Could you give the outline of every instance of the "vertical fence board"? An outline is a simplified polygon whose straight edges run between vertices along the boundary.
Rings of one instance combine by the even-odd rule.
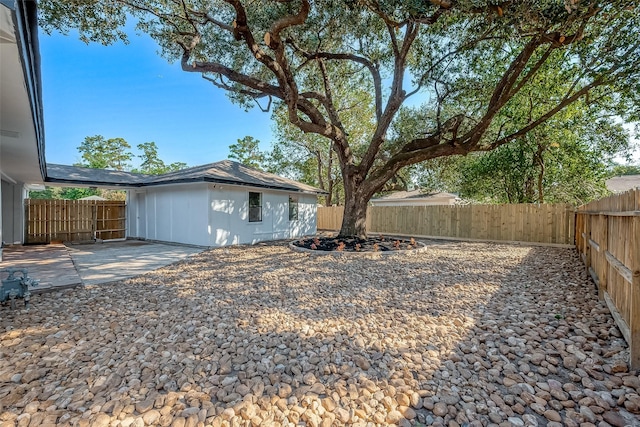
[[[633,220],[632,229],[634,238],[631,239],[632,246],[632,257],[631,262],[632,282],[630,285],[630,309],[632,316],[630,320],[631,340],[631,363],[632,367],[636,368],[640,367],[640,217],[637,216],[631,219]],[[640,190],[636,195],[637,204],[640,208]]]
[[[571,206],[566,204],[548,205],[485,205],[451,206],[447,205],[425,206],[400,206],[386,207],[374,206],[368,208],[367,230],[371,232],[425,236],[504,241],[520,241],[524,242],[570,244],[574,244],[573,210]],[[319,230],[339,230],[342,222],[343,207],[319,207],[317,225]]]
[[[87,241],[96,238],[104,240],[117,239],[126,237],[126,206],[124,201],[65,200],[25,199],[25,243],[29,244],[46,243],[57,240],[66,241]]]
[[[576,212],[576,247],[584,260],[587,268],[597,282],[599,295],[603,297],[630,347],[630,360],[632,369],[640,368],[640,188],[621,194],[615,195],[595,201],[580,207]]]

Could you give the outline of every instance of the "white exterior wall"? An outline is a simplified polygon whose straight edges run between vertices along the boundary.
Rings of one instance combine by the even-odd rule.
[[[209,246],[223,246],[237,244],[252,244],[262,241],[295,238],[316,233],[317,205],[317,197],[312,195],[256,188],[210,184],[210,218],[211,232]],[[257,192],[262,194],[262,222],[248,222],[248,206],[249,192]],[[289,195],[298,198],[298,220],[289,221]]]
[[[209,246],[208,225],[208,192],[207,185],[203,183],[196,183],[187,185],[170,185],[159,187],[153,187],[142,190],[131,190],[129,194],[128,207],[128,237],[205,246]]]
[[[317,206],[317,196],[311,195],[241,186],[199,183],[180,185],[170,185],[129,191],[127,207],[128,237],[213,247],[240,244],[252,244],[262,241],[295,238],[316,233]],[[249,192],[257,192],[262,194],[262,222],[248,222],[248,206]],[[298,220],[289,221],[289,195],[298,198]]]
[[[1,225],[0,232],[0,239],[7,244],[22,244],[24,240],[24,204],[25,194],[24,183],[19,182],[15,183],[11,183],[1,179],[1,188],[0,192],[1,208],[0,221]]]

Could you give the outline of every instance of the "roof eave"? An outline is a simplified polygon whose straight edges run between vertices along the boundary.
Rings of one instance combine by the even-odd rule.
[[[280,186],[276,185],[269,185],[229,180],[207,177],[200,177],[198,178],[186,178],[163,181],[155,181],[151,180],[147,182],[142,183],[141,187],[157,186],[175,184],[184,184],[201,182],[240,186],[262,188],[275,190],[317,195],[328,194],[327,191],[323,193],[291,187]]]
[[[63,184],[71,186],[75,186],[100,187],[116,187],[125,189],[128,188],[138,188],[143,185],[140,183],[118,183],[101,181],[87,180],[70,180],[48,177],[45,179],[45,183],[58,184]]]
[[[33,1],[17,0],[14,9],[16,20],[16,40],[21,56],[26,88],[30,101],[36,139],[37,152],[41,177],[45,180],[47,175],[45,155],[45,139],[43,113],[42,92],[39,46],[37,16],[37,2]]]

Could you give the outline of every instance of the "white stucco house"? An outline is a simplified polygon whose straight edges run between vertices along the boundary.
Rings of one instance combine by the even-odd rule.
[[[45,158],[36,2],[25,0],[0,0],[0,240],[7,244],[22,244],[25,232],[24,203],[29,188],[41,187],[45,184],[84,187],[96,187],[127,190],[126,237],[205,246],[220,246],[299,237],[316,233],[317,195],[324,191],[275,175],[261,172],[231,161],[223,161],[158,176],[153,176],[117,171],[92,169],[46,163]]]
[[[47,182],[59,184],[127,189],[127,237],[141,239],[213,247],[240,244],[250,244],[270,240],[295,238],[316,234],[317,196],[324,191],[301,183],[272,174],[256,170],[230,160],[217,162],[156,176],[52,164],[47,164]]]
[[[460,201],[460,198],[456,195],[451,193],[441,192],[425,193],[420,190],[414,190],[410,191],[400,191],[389,194],[379,198],[370,199],[371,206],[418,206],[441,205],[453,205]]]

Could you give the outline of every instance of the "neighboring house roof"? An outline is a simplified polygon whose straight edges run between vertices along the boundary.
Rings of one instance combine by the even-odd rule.
[[[400,191],[396,192],[377,198],[371,200],[372,202],[379,201],[413,200],[439,199],[443,198],[454,199],[458,198],[458,196],[451,193],[443,192],[423,193],[422,190],[414,190],[412,191]]]
[[[259,171],[230,160],[225,160],[214,163],[185,169],[160,175],[149,175],[118,171],[51,164],[47,164],[48,182],[73,185],[120,187],[142,187],[182,183],[205,182],[256,187],[316,194],[325,194],[324,191],[311,186],[270,173]]]
[[[78,199],[78,200],[82,200],[99,201],[105,201],[108,199],[95,195],[91,196],[89,196]]]
[[[640,175],[625,175],[611,178],[606,181],[606,186],[611,192],[618,193],[624,192],[632,189],[640,187]]]

